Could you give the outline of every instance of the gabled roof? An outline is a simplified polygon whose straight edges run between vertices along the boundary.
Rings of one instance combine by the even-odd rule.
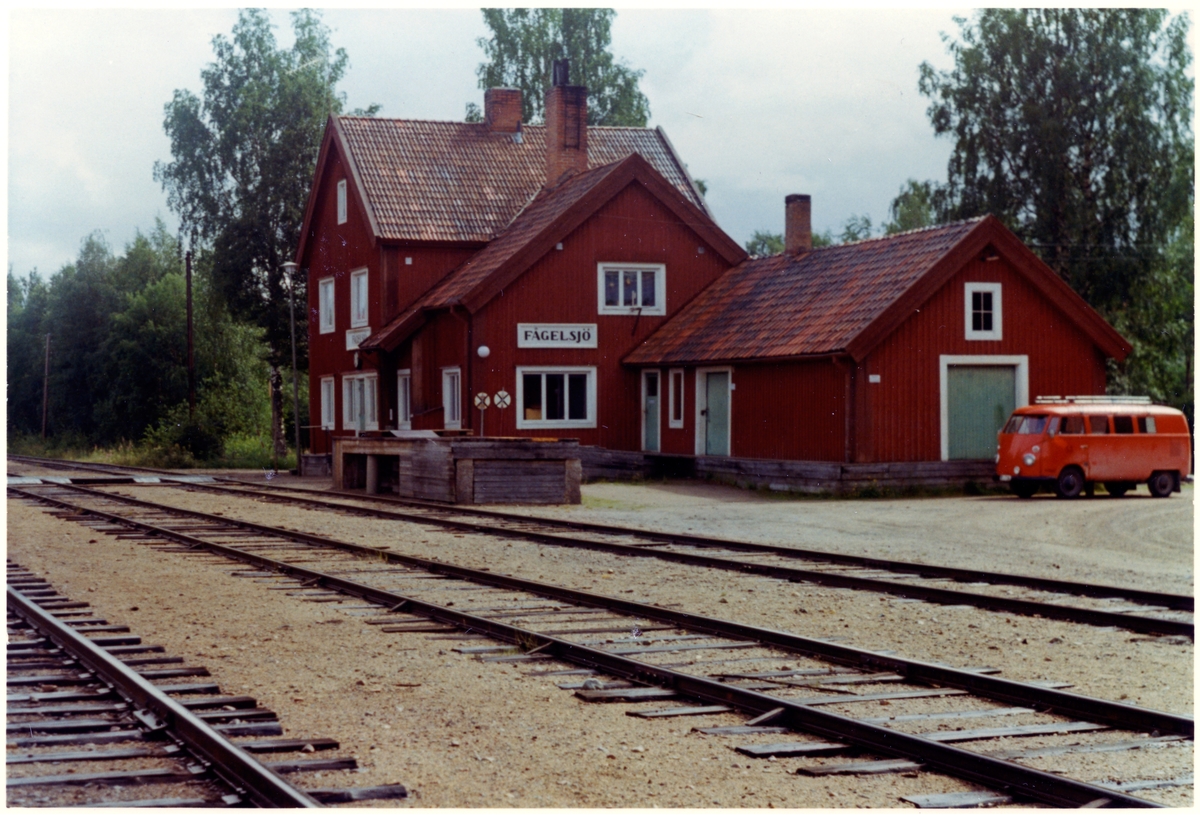
[[[501,234],[434,286],[411,307],[359,345],[362,350],[393,349],[423,323],[425,312],[459,305],[474,313],[630,183],[638,183],[692,229],[729,263],[737,263],[745,257],[745,251],[715,225],[710,218],[656,171],[640,154],[634,153],[617,162],[570,177],[553,188],[540,191]]]
[[[784,254],[748,259],[722,276],[623,360],[630,364],[698,364],[744,360],[766,360],[839,353],[861,360],[970,259],[990,243],[1038,288],[1082,328],[1107,355],[1122,360],[1131,346],[992,215],[975,219],[791,255]]]
[[[485,123],[443,122],[344,116],[329,119],[315,178],[320,179],[331,146],[344,156],[375,240],[445,241],[464,243],[484,243],[504,229],[545,183],[546,163],[545,126],[524,125],[518,142],[510,133],[492,132]],[[589,169],[607,165],[633,154],[640,154],[687,199],[711,216],[705,203],[661,128],[589,127],[588,132]],[[297,258],[302,256],[316,189],[314,184]]]

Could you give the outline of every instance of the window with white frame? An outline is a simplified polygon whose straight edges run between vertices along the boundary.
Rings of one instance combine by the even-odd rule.
[[[321,425],[322,429],[331,430],[335,428],[335,377],[326,377],[321,379],[320,406]]]
[[[627,264],[601,263],[598,267],[598,310],[600,314],[633,314],[660,315],[665,314],[665,266],[661,264]]]
[[[411,429],[411,388],[412,384],[411,369],[399,369],[397,373],[397,395],[398,417],[398,429],[404,430]]]
[[[346,223],[348,218],[347,207],[347,181],[344,179],[337,182],[337,221],[338,225]]]
[[[318,286],[319,312],[319,333],[332,333],[335,329],[334,292],[334,277],[320,279]]]
[[[668,384],[668,428],[682,428],[684,424],[684,410],[683,399],[684,371],[680,369],[673,369],[669,371]]]
[[[369,325],[368,310],[368,270],[364,268],[351,273],[350,277],[351,289],[351,327],[360,327]]]
[[[966,283],[964,287],[964,304],[965,336],[966,340],[1002,340],[1002,300],[1000,283]]]
[[[442,396],[444,427],[448,429],[460,429],[462,420],[461,411],[461,370],[455,366],[454,368],[442,368]]]
[[[361,431],[378,430],[377,386],[378,378],[377,373],[367,373],[343,376],[343,429]]]
[[[518,429],[555,428],[587,428],[596,426],[596,367],[517,367],[517,406],[516,425]]]

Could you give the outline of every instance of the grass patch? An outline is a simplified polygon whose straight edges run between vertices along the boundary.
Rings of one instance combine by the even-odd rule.
[[[274,469],[270,437],[235,435],[225,440],[221,454],[199,461],[191,452],[177,445],[156,445],[144,443],[121,442],[111,447],[89,446],[82,438],[58,437],[44,440],[36,436],[10,436],[7,441],[10,454],[124,466],[175,469],[209,468],[218,469]],[[290,450],[278,463],[279,470],[287,470],[296,468],[296,455]]]

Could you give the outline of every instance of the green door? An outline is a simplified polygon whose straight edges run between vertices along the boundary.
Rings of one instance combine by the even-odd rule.
[[[729,373],[725,371],[706,373],[706,406],[703,412],[705,423],[705,454],[712,456],[726,456],[730,455],[729,436],[729,402],[730,398]]]
[[[1012,366],[992,365],[952,365],[947,369],[948,455],[950,460],[973,459],[991,459],[996,455],[997,434],[1015,408],[1016,369]]]

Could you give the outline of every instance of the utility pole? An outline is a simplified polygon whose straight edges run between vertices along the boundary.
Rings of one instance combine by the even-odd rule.
[[[295,307],[294,294],[298,264],[290,261],[282,264],[288,275],[289,281],[289,299],[290,311],[291,345],[293,372],[294,422],[295,447],[296,451],[297,475],[302,475],[299,414],[298,386]]]
[[[186,331],[188,390],[189,418],[194,419],[196,404],[195,370],[194,363],[192,274],[192,253],[190,249],[185,256],[186,280]]]
[[[42,421],[42,439],[46,439],[47,431],[48,393],[49,363],[51,333],[46,334],[44,365],[43,398]]]

